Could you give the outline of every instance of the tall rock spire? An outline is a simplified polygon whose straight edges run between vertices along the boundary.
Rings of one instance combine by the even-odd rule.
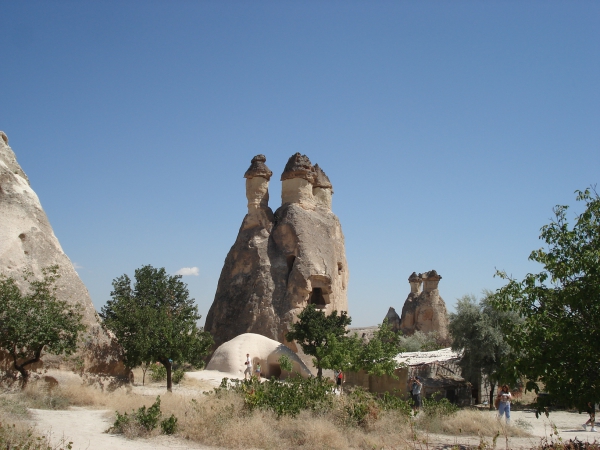
[[[313,197],[313,183],[319,182],[319,189],[331,191],[331,184],[323,171],[319,181],[317,171],[307,156],[296,153],[288,161],[282,174],[282,203],[273,216],[267,216],[270,210],[264,201],[268,180],[262,167],[266,159],[261,155],[256,156],[246,174],[246,194],[249,201],[248,210],[237,237],[226,258],[218,284],[214,300],[207,316],[205,329],[213,335],[217,346],[243,333],[257,333],[286,344],[296,351],[294,343],[285,342],[285,335],[298,314],[310,303],[328,313],[334,310],[347,312],[347,293],[348,271],[345,253],[344,238],[339,220],[329,208],[325,208]],[[272,220],[254,220],[263,213]]]

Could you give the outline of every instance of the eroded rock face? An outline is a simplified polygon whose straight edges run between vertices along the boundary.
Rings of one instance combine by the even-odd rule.
[[[57,297],[70,303],[79,305],[83,316],[83,321],[88,327],[88,332],[85,336],[80,351],[80,356],[85,359],[86,369],[106,374],[124,375],[126,371],[120,359],[120,351],[101,328],[89,294],[55,235],[37,195],[31,187],[27,177],[19,165],[5,133],[0,133],[0,273],[15,278],[23,290],[25,286],[22,276],[23,270],[27,268],[33,272],[35,276],[41,277],[43,268],[58,264],[60,277],[57,284]]]
[[[445,341],[449,338],[448,327],[448,318],[446,306],[444,301],[439,294],[438,285],[442,277],[434,270],[420,274],[413,273],[409,278],[411,290],[404,304],[400,321],[400,330],[406,335],[411,335],[416,331],[427,333],[435,332],[440,340]],[[423,289],[421,292],[421,285],[423,285]]]
[[[214,301],[207,316],[205,329],[213,335],[217,346],[243,333],[256,333],[286,344],[296,351],[295,344],[285,342],[285,335],[299,312],[311,302],[328,313],[334,310],[347,311],[347,290],[348,274],[343,235],[339,220],[331,211],[332,186],[325,174],[312,166],[307,156],[297,153],[290,158],[282,175],[282,206],[273,214],[267,203],[269,178],[264,169],[254,170],[255,160],[265,156],[259,155],[253,159],[250,169],[246,173],[246,193],[248,200],[248,213],[244,219],[236,240],[225,260]],[[323,174],[318,183],[319,171]]]

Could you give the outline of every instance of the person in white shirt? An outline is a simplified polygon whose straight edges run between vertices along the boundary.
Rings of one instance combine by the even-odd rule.
[[[246,368],[244,372],[244,378],[247,379],[251,379],[253,374],[252,373],[252,362],[249,354],[247,354],[246,363],[245,361]],[[246,376],[247,374],[248,376],[248,377]]]
[[[507,385],[503,385],[497,396],[498,410],[498,419],[501,419],[503,415],[506,415],[506,424],[509,425],[510,423],[510,404],[512,396]]]

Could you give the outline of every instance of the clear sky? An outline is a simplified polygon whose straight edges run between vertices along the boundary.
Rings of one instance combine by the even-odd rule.
[[[174,273],[183,268],[197,268],[197,274],[184,276],[204,318],[210,307],[224,260],[246,212],[244,173],[254,155],[263,152],[274,175],[270,187],[272,209],[280,205],[280,175],[289,156],[300,151],[325,170],[334,186],[333,210],[340,219],[345,236],[349,272],[349,311],[357,327],[380,323],[391,305],[400,310],[409,291],[409,273],[435,269],[443,276],[439,290],[451,311],[460,296],[498,288],[503,283],[493,276],[497,267],[519,278],[540,268],[526,260],[532,250],[540,247],[539,228],[550,220],[554,204],[576,204],[574,192],[600,181],[600,2],[594,1],[412,1],[237,1],[0,1],[0,124],[42,203],[57,236],[89,290],[97,310],[109,299],[112,279],[148,263]]]

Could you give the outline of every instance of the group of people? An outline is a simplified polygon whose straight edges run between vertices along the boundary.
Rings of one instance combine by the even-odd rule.
[[[247,379],[252,379],[253,376],[260,380],[261,376],[262,369],[259,361],[257,363],[253,374],[253,364],[249,354],[247,354],[246,357],[244,374],[244,378]]]
[[[495,404],[498,410],[498,420],[505,416],[507,425],[510,424],[510,407],[512,396],[508,385],[503,385],[501,389],[498,392]],[[413,410],[417,413],[422,405],[421,393],[423,384],[419,376],[415,376],[408,379],[411,384],[410,390],[413,403]],[[592,424],[592,431],[596,431],[593,424],[595,423],[590,412],[590,420]],[[586,424],[582,427],[586,428]]]

